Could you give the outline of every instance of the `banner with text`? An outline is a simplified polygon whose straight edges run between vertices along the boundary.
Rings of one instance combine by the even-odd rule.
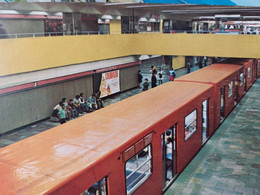
[[[101,96],[99,97],[105,97],[112,94],[119,92],[120,92],[119,74],[119,70],[114,70],[116,71],[113,71],[102,73],[101,81],[100,86]]]

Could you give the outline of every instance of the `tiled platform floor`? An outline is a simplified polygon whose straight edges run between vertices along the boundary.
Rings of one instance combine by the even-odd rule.
[[[23,127],[18,129],[13,132],[1,135],[0,136],[0,148],[8,145],[13,143],[31,136],[51,128],[60,125],[60,123],[58,123],[52,122],[48,120],[43,120],[45,121],[38,122],[34,124]],[[135,88],[118,94],[113,95],[109,97],[104,100],[104,106],[106,106],[114,103],[139,93],[143,91],[139,88]],[[185,68],[183,69],[176,70],[177,77],[179,77],[187,73]],[[151,74],[143,74],[143,81],[145,77],[149,79],[149,83],[151,78]],[[168,82],[168,76],[164,74],[163,79],[163,83]],[[190,70],[194,71],[198,69],[197,65]],[[151,87],[151,83],[150,85],[149,89]]]
[[[216,132],[186,168],[175,181],[170,188],[166,191],[165,195],[238,195],[260,195],[260,78],[258,80],[232,112]]]

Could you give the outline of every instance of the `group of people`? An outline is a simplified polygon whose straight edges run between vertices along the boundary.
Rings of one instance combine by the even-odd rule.
[[[84,99],[84,94],[80,92],[80,95],[76,95],[74,99],[70,99],[68,103],[65,97],[53,108],[52,117],[57,117],[62,125],[64,123],[72,118],[75,118],[86,112],[91,112],[97,109],[103,108],[103,102],[100,97],[101,93],[100,91],[96,91],[98,92],[92,94],[88,99]]]
[[[158,72],[155,66],[151,66],[151,71],[152,75],[151,80],[151,87],[153,88],[157,86],[157,79],[156,75],[158,75],[158,83],[160,86],[163,82],[163,71],[161,67],[160,67]],[[175,72],[172,67],[169,72],[169,81],[174,81],[174,80],[176,76],[176,72]],[[145,78],[143,85],[142,91],[144,91],[148,90],[149,86],[149,83],[147,78]],[[138,72],[138,78],[139,88],[141,88],[142,79],[143,77],[140,70]]]

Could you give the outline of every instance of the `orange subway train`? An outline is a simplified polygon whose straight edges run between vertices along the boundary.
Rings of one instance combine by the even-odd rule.
[[[173,82],[169,82],[121,101],[69,122],[0,149],[0,193],[5,195],[12,194],[66,194],[70,195],[77,194],[127,195],[131,194],[138,195],[148,194],[155,195],[162,194],[171,185],[174,180],[183,170],[206,142],[213,134],[222,121],[231,111],[244,94],[245,84],[244,70],[246,66],[237,62],[233,64],[215,64],[179,78]],[[254,71],[259,71],[258,63],[254,60]],[[256,73],[255,79],[259,77]]]

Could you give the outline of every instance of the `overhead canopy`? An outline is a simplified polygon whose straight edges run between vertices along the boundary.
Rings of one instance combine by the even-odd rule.
[[[233,1],[229,0],[221,0],[215,1],[217,0],[144,0],[145,3],[159,3],[176,4],[187,4],[204,5],[219,5],[234,6],[236,5]]]
[[[31,3],[10,3],[0,4],[0,11],[9,10],[15,10],[22,14],[28,14],[32,11],[41,11],[46,12],[51,15],[55,14],[58,12],[72,13],[74,12],[88,14],[93,14],[101,17],[104,14],[108,14],[114,16],[132,16],[133,14],[136,16],[142,17],[146,15],[159,15],[165,19],[170,19],[173,17],[179,16],[182,18],[192,18],[200,16],[213,16],[217,14],[239,14],[242,16],[260,16],[260,7],[255,7],[231,6],[233,1],[229,0],[217,0],[219,1],[211,0],[143,0],[152,4],[144,3],[77,3],[64,3],[66,2],[58,3],[45,3],[41,2]],[[226,6],[222,5],[226,1]],[[156,4],[152,3],[159,2]]]

